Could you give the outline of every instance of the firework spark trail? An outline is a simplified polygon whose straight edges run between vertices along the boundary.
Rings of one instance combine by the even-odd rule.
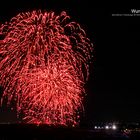
[[[21,13],[11,19],[9,23],[3,24],[0,27],[0,34],[5,35],[4,39],[0,41],[0,85],[2,85],[4,89],[3,95],[1,99],[1,105],[6,97],[8,106],[12,101],[15,101],[18,114],[22,111],[24,115],[23,119],[28,123],[42,123],[58,125],[77,125],[79,117],[78,111],[83,109],[82,103],[85,91],[84,90],[84,84],[88,77],[89,73],[88,63],[91,58],[92,46],[84,31],[78,23],[70,21],[70,17],[63,11],[58,17],[52,12],[41,12],[40,10],[31,12]]]

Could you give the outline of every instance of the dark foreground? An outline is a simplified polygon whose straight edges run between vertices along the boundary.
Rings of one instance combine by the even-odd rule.
[[[128,135],[127,135],[120,131],[119,130],[113,131],[100,130],[100,131],[91,130],[76,128],[56,128],[48,127],[45,125],[38,126],[34,125],[30,125],[12,124],[1,124],[0,127],[0,140],[16,140],[14,139],[22,140],[20,139],[29,140],[140,140],[140,132],[134,132]]]

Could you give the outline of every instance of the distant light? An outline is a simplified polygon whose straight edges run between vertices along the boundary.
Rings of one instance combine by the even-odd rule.
[[[105,129],[109,129],[109,126],[105,126]]]
[[[98,129],[100,129],[100,126],[98,126]]]
[[[97,129],[97,126],[93,127],[96,129]]]
[[[113,125],[112,128],[114,130],[118,129],[117,128],[116,125]]]

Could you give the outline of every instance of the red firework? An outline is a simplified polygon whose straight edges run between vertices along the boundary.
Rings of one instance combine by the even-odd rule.
[[[92,50],[92,45],[86,35],[84,31],[78,23],[70,21],[70,17],[64,12],[57,16],[52,12],[42,12],[40,10],[31,12],[21,13],[11,19],[9,23],[2,24],[0,27],[0,34],[4,36],[4,39],[0,41],[0,85],[3,86],[4,90],[1,100],[1,105],[6,98],[7,100],[7,105],[11,104],[12,100],[16,102],[17,115],[19,115],[22,110],[24,116],[23,119],[26,123],[45,123],[49,125],[77,125],[79,121],[79,115],[78,111],[82,111],[83,109],[82,101],[85,93],[84,88],[85,81],[87,81],[89,68],[88,67],[88,63],[90,59]]]

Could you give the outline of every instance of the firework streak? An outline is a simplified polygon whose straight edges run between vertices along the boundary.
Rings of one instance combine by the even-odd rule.
[[[22,111],[23,115],[23,121],[27,123],[35,123],[40,124],[44,123],[50,125],[77,125],[79,122],[79,112],[83,110],[82,100],[85,94],[84,85],[87,80],[89,73],[89,62],[91,58],[91,53],[93,49],[92,45],[86,35],[84,31],[78,23],[71,21],[70,17],[64,11],[58,16],[53,13],[55,12],[43,12],[40,10],[36,11],[21,13],[14,17],[8,22],[0,26],[0,35],[3,35],[4,37],[0,42],[0,84],[4,90],[1,100],[1,106],[6,99],[8,106],[12,102],[16,102],[16,106],[17,114],[18,116]]]

